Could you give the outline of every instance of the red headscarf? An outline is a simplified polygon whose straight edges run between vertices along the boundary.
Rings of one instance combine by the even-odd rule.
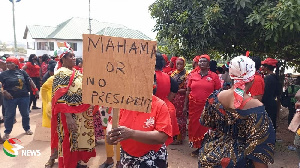
[[[6,62],[10,62],[15,64],[15,65],[19,66],[19,60],[15,57],[13,56],[11,56],[7,58],[6,61]]]
[[[169,60],[173,63],[173,69],[176,69],[176,62],[177,58],[178,57],[174,56]]]
[[[202,55],[201,55],[199,59],[204,58],[206,58],[209,62],[210,60],[210,56],[206,54]]]
[[[200,58],[199,54],[198,56],[195,56],[193,60],[193,62],[196,62],[198,64]]]
[[[268,58],[261,62],[262,66],[264,64],[269,65],[275,67],[276,67],[278,62],[276,59],[270,58]]]

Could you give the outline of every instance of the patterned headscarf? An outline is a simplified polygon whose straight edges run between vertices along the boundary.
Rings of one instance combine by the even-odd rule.
[[[255,71],[255,62],[251,59],[249,57],[243,56],[237,56],[230,61],[229,68],[229,72],[230,78],[234,80],[234,86],[233,84],[234,90],[234,106],[235,108],[239,108],[241,105],[243,101],[243,97],[245,90],[245,84],[252,81],[254,79]]]
[[[60,59],[66,54],[69,53],[73,53],[73,50],[68,43],[64,42],[65,47],[60,47],[56,50],[54,52],[54,57],[57,57],[58,58],[58,61],[57,68],[55,68],[56,70],[60,68],[61,66],[62,68],[62,65],[60,61],[59,60]]]
[[[176,69],[170,76],[177,81],[178,84],[181,89],[183,87],[185,83],[184,83],[186,80],[186,78],[188,74],[185,69],[185,68],[181,71],[180,71]],[[184,68],[186,64],[186,61],[184,57],[178,57],[177,60],[179,60],[183,61],[184,64]]]
[[[71,53],[73,53],[73,50],[68,43],[64,42],[65,47],[59,47],[58,49],[54,51],[54,56],[59,58],[60,59],[66,54],[70,52]]]

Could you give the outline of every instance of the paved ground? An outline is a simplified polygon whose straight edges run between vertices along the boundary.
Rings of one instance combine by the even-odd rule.
[[[17,122],[14,126],[13,130],[11,134],[11,138],[17,138],[22,141],[21,145],[27,150],[40,150],[41,154],[40,156],[22,156],[21,152],[17,157],[13,158],[6,156],[2,150],[3,146],[0,144],[0,167],[7,168],[43,168],[48,159],[50,154],[50,150],[49,130],[45,129],[40,126],[42,115],[41,110],[33,110],[30,114],[31,120],[31,128],[35,134],[31,136],[25,135],[21,123],[21,117],[18,111],[17,114]],[[286,108],[281,113],[279,120],[279,127],[282,128],[278,130],[277,137],[284,141],[276,143],[275,163],[269,167],[273,168],[294,168],[298,167],[299,159],[294,151],[289,151],[287,148],[288,145],[292,144],[293,134],[289,133],[287,129],[287,124],[285,124],[287,119],[286,114]],[[169,158],[169,168],[197,168],[197,159],[193,158],[189,155],[192,150],[188,147],[188,143],[185,141],[183,145],[175,146],[168,146]],[[96,148],[97,156],[91,159],[89,163],[90,168],[97,168],[100,164],[104,162],[105,158],[105,152],[104,141],[101,141],[99,145],[98,144]],[[1,134],[3,135],[4,126],[2,123],[0,126]],[[48,139],[49,141],[41,141],[35,139]],[[38,106],[41,107],[41,103],[39,99]],[[57,164],[53,167],[57,168]]]

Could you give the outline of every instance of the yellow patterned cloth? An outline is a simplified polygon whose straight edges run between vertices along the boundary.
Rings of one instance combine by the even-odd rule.
[[[229,167],[234,167],[238,168],[243,167],[252,167],[253,161],[268,164],[273,163],[275,140],[275,131],[272,122],[269,117],[264,108],[264,106],[260,106],[245,110],[235,109],[237,110],[229,109],[225,109],[219,102],[217,96],[220,91],[216,91],[208,97],[205,107],[200,119],[200,123],[203,125],[211,128],[211,132],[206,134],[202,143],[202,148],[200,149],[198,167],[212,167],[216,168]]]
[[[93,106],[86,104],[82,104],[82,74],[78,71],[74,69],[74,78],[69,88],[66,92],[62,92],[61,90],[69,85],[73,70],[68,69],[62,66],[54,75],[53,86],[52,90],[53,100],[57,100],[55,104],[53,115],[57,116],[57,125],[58,145],[59,163],[59,167],[63,167],[67,168],[76,166],[77,162],[81,160],[87,162],[91,157],[95,157],[95,136],[93,118]],[[77,131],[69,131],[67,128],[65,113],[71,113],[72,117],[76,122],[77,127]],[[59,92],[65,93],[59,98],[56,98]]]

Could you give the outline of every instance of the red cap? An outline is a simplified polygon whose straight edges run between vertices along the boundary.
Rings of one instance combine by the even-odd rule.
[[[204,58],[206,58],[209,62],[210,60],[210,56],[206,54],[202,55],[201,55],[199,59]]]
[[[268,58],[261,62],[262,65],[267,64],[265,65],[270,65],[274,67],[276,67],[278,62],[276,59],[270,58]]]

